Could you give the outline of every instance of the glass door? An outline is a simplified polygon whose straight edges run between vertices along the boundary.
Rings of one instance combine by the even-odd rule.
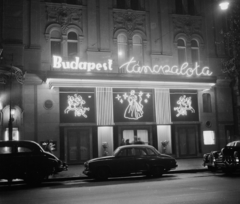
[[[90,133],[89,129],[68,129],[67,132],[67,142],[68,162],[69,164],[78,163],[82,163],[89,159],[90,159]]]

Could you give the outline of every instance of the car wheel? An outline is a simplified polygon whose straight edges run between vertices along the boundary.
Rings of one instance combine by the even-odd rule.
[[[97,170],[96,175],[95,176],[96,180],[107,180],[109,176],[109,171],[107,167],[99,167]]]
[[[153,177],[158,178],[156,177],[161,177],[162,176],[162,172],[163,172],[161,167],[153,167],[152,172]]]

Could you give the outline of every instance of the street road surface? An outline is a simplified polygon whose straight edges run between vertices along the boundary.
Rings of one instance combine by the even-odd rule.
[[[78,180],[66,181],[50,182],[42,184],[42,186],[33,188],[28,187],[24,184],[11,186],[11,187],[0,185],[0,204],[127,204],[131,203],[136,204],[190,204],[240,204],[240,175],[228,176],[221,173],[215,173],[205,172],[203,173],[181,174],[169,174],[157,179],[153,178],[137,177],[113,179],[103,182],[98,182],[91,180]]]

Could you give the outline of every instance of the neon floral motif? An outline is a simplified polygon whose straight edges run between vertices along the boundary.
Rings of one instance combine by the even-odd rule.
[[[195,113],[195,111],[192,106],[192,102],[191,97],[186,97],[186,95],[182,95],[184,96],[181,96],[177,102],[178,106],[179,105],[178,107],[174,107],[174,111],[176,111],[179,113],[176,116],[178,117],[182,115],[183,116],[187,115],[187,111],[189,110],[193,113]]]
[[[121,103],[123,103],[124,100],[126,100],[128,101],[128,105],[124,112],[124,118],[130,119],[133,120],[137,120],[142,117],[143,117],[144,112],[143,111],[143,107],[144,107],[142,103],[143,97],[144,95],[142,91],[141,90],[137,96],[135,90],[131,90],[130,93],[131,94],[124,93],[122,96],[118,94],[116,97],[117,100]],[[149,92],[146,96],[148,99],[150,96]],[[146,103],[149,101],[146,99],[143,101]]]
[[[91,109],[89,108],[83,107],[83,104],[86,104],[85,100],[83,100],[81,95],[74,94],[74,96],[72,96],[68,95],[68,106],[64,111],[64,113],[68,114],[69,111],[74,111],[74,113],[75,117],[79,117],[82,116],[86,118],[87,118],[86,111],[88,111]]]

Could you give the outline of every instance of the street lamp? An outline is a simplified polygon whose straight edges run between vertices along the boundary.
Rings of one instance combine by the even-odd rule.
[[[223,1],[219,3],[219,5],[222,11],[223,10],[227,10],[229,6],[229,2],[227,1]]]

